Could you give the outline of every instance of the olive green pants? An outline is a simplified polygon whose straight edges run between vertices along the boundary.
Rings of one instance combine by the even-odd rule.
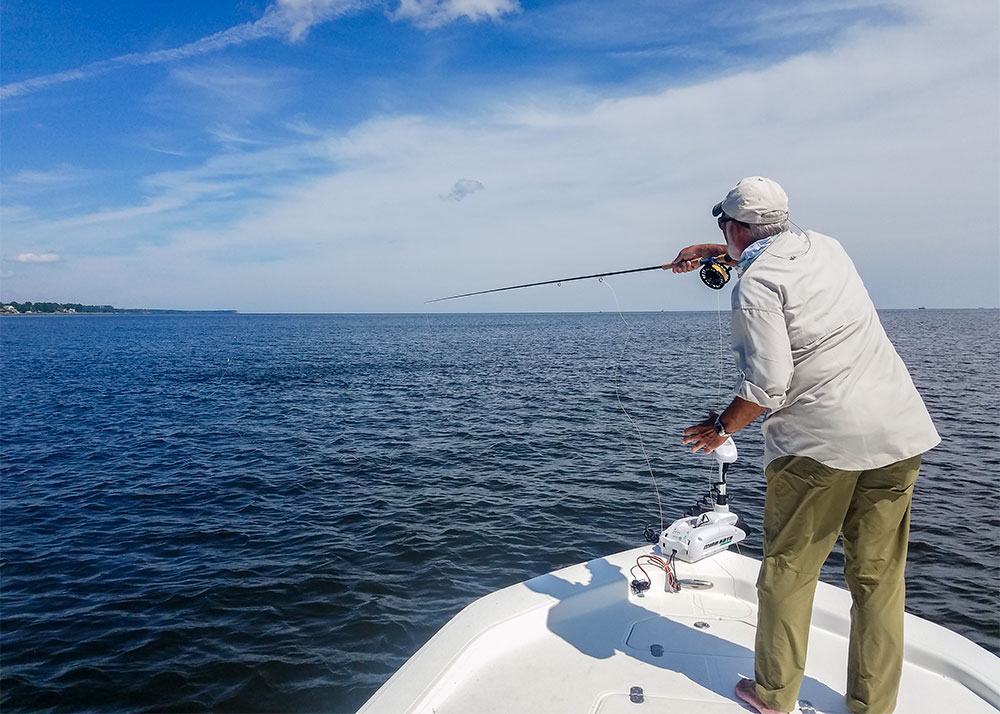
[[[758,694],[765,705],[783,712],[794,711],[804,672],[814,593],[821,567],[842,532],[845,561],[844,575],[852,596],[847,689],[847,707],[852,713],[889,714],[895,706],[902,664],[904,599],[905,595],[904,574],[908,540],[911,498],[921,461],[921,455],[878,469],[866,471],[846,471],[830,468],[808,457],[788,456],[773,460],[765,470],[767,482],[763,540],[764,556],[757,583],[759,604],[755,649],[755,676]]]

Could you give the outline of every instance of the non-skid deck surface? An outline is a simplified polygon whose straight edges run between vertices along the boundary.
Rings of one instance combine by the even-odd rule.
[[[655,571],[653,588],[641,597],[629,592],[629,569],[642,548],[542,576],[483,598],[465,609],[409,661],[370,701],[363,712],[434,712],[438,714],[591,712],[597,714],[676,712],[695,714],[720,714],[746,711],[732,691],[740,676],[752,676],[756,612],[753,590],[757,562],[729,552],[694,565],[678,564],[679,576],[712,580],[712,590],[664,593],[661,571]],[[845,712],[848,593],[823,583],[817,593],[805,680],[799,695],[803,714]],[[946,664],[934,671],[936,649],[952,646],[977,646],[945,630],[908,616],[907,635],[944,636],[925,650],[913,649],[915,661],[906,661],[897,710],[900,714],[959,714],[998,711],[964,682],[949,675]],[[985,678],[995,677],[998,659],[982,650]]]

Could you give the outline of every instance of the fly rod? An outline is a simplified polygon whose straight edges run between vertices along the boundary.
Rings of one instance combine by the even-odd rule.
[[[426,301],[426,304],[467,297],[511,290],[589,279],[656,270],[669,270],[684,260],[677,263],[672,263],[567,278],[516,285],[449,296]],[[720,261],[726,258],[725,254],[711,258],[703,258],[699,259],[702,266],[700,275],[704,283],[714,289],[721,289],[728,281],[731,268]]]

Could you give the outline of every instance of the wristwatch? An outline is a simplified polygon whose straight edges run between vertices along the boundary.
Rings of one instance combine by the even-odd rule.
[[[724,425],[721,421],[721,415],[718,415],[714,423],[714,428],[716,432],[719,436],[723,438],[727,438],[731,436],[725,429]]]

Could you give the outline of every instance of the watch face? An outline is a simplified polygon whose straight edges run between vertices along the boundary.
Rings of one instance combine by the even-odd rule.
[[[714,428],[718,435],[721,436],[725,433],[725,429],[720,420],[717,419],[714,424]]]

